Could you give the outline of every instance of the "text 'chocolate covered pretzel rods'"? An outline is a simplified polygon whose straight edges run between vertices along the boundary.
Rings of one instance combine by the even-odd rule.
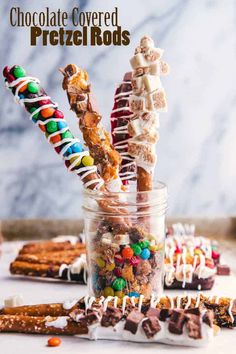
[[[111,143],[109,133],[104,128],[101,123],[101,117],[95,104],[94,99],[91,93],[91,86],[88,82],[88,76],[87,72],[78,67],[74,64],[70,64],[61,70],[64,76],[62,87],[66,91],[70,106],[77,116],[79,120],[79,126],[84,138],[85,143],[88,147],[91,155],[94,159],[95,163],[98,167],[102,177],[106,184],[107,189],[112,192],[118,192],[122,190],[122,184],[119,175],[119,167],[121,163],[121,158],[119,154],[115,149]]]
[[[73,172],[79,176],[86,188],[98,190],[103,186],[103,181],[98,174],[93,159],[89,154],[89,152],[84,150],[82,145],[78,139],[74,137],[70,130],[62,112],[58,110],[58,106],[46,93],[39,83],[40,83],[38,79],[33,77],[27,76],[25,70],[19,66],[14,66],[11,68],[5,66],[3,73],[7,88],[12,91],[16,102],[23,106],[30,114],[30,118],[41,130],[45,135],[47,139],[52,145],[55,150],[63,159],[68,170]]]
[[[132,138],[128,142],[128,153],[135,158],[137,169],[137,187],[138,191],[143,191],[152,190],[153,186],[153,176],[157,158],[155,149],[159,136],[157,130],[159,127],[159,112],[167,111],[167,106],[166,95],[160,80],[160,75],[164,75],[168,73],[169,69],[167,64],[161,60],[163,50],[159,48],[155,48],[153,40],[148,37],[143,37],[140,42],[140,45],[136,48],[135,53],[130,62],[133,69],[132,78],[132,87],[133,93],[129,99],[130,110],[134,113],[134,117],[128,125],[128,130]]]

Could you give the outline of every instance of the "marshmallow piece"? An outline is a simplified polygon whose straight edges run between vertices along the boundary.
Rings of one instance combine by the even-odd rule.
[[[149,92],[149,93],[155,90],[162,88],[162,85],[159,77],[157,76],[146,74],[146,75],[135,77],[132,80],[132,84],[133,92],[136,94],[140,94],[144,91]]]
[[[114,236],[113,242],[119,245],[128,245],[130,243],[130,239],[129,234],[118,234]]]
[[[135,112],[146,111],[146,107],[145,98],[140,96],[132,95],[130,95],[129,100],[130,111]]]
[[[21,295],[14,295],[9,297],[4,300],[4,306],[7,307],[11,307],[22,306],[24,303],[23,299]]]
[[[154,48],[154,42],[152,38],[148,36],[145,36],[141,38],[140,42],[140,46],[146,48]]]
[[[163,112],[167,111],[167,104],[166,97],[164,89],[160,89],[148,94],[147,97],[147,99],[145,105],[146,110],[151,111]]]
[[[146,59],[145,58],[143,53],[137,53],[139,54],[135,54],[130,60],[130,63],[133,69],[136,69],[140,67],[144,67],[148,66],[148,63]]]
[[[164,61],[161,61],[160,64],[160,73],[163,75],[168,75],[170,70],[168,63]]]
[[[158,89],[161,89],[162,87],[162,85],[159,77],[158,76],[150,75],[144,75],[143,78],[143,83],[146,91],[148,92],[152,92]]]
[[[137,136],[142,134],[143,132],[141,124],[141,122],[140,118],[136,118],[138,119],[135,119],[129,122],[128,126],[128,130],[131,136]]]
[[[140,163],[144,163],[151,166],[154,166],[156,162],[156,159],[155,148],[153,144],[150,144],[146,142],[136,141],[132,139],[130,139],[130,141],[128,143],[128,151],[131,156],[134,157],[139,160]]]
[[[112,239],[113,237],[112,233],[108,232],[109,233],[104,233],[102,236],[101,241],[103,244],[107,244],[108,245],[112,243]]]

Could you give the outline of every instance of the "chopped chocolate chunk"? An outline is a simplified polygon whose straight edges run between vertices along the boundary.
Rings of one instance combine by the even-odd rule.
[[[179,335],[183,333],[183,326],[187,319],[187,317],[184,312],[184,310],[176,309],[177,310],[173,310],[171,315],[168,327],[169,331],[174,334],[178,334]]]
[[[95,323],[98,322],[99,318],[98,317],[98,313],[96,311],[92,311],[88,313],[84,316],[80,318],[78,322],[83,323],[87,324],[85,325],[90,325]]]
[[[133,334],[136,334],[138,327],[139,323],[141,322],[144,317],[144,314],[143,314],[136,309],[135,309],[131,311],[127,317],[126,322],[124,328],[124,329],[129,331]]]
[[[218,266],[217,264],[217,275],[221,275],[226,276],[230,275],[230,267],[227,265],[223,265],[219,264]]]
[[[161,309],[160,311],[159,320],[163,322],[165,322],[167,318],[168,318],[172,315],[172,311],[174,310],[168,309]]]
[[[199,307],[195,308],[190,308],[185,310],[185,313],[188,314],[193,314],[199,316],[200,316],[201,312]]]
[[[151,338],[162,329],[161,328],[158,318],[155,316],[150,316],[149,318],[145,319],[142,323],[142,327],[147,337],[147,338]]]
[[[206,323],[208,326],[213,327],[214,313],[212,310],[207,310],[205,314],[203,315],[203,319],[202,319],[204,323]]]
[[[105,327],[114,326],[120,321],[122,317],[122,313],[120,309],[111,307],[108,307],[106,311],[105,313],[104,311],[101,322],[101,326]]]
[[[187,315],[188,319],[187,324],[188,336],[191,338],[196,339],[200,339],[202,338],[201,329],[200,315],[190,314]]]
[[[137,243],[138,242],[142,239],[143,239],[143,231],[138,227],[132,227],[128,232],[131,240],[132,240],[133,243]]]
[[[151,317],[155,316],[155,317],[159,318],[161,310],[156,308],[150,307],[147,312],[146,315],[146,317]]]

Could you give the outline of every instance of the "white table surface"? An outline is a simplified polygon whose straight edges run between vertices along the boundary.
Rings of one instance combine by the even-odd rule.
[[[62,342],[60,346],[55,348],[50,348],[46,346],[49,336],[43,335],[7,334],[0,334],[0,354],[44,354],[52,352],[56,354],[94,354],[98,353],[107,354],[116,354],[125,353],[132,354],[145,353],[166,353],[170,354],[177,353],[189,354],[194,352],[204,354],[226,354],[236,353],[236,330],[224,329],[209,345],[203,348],[176,347],[159,344],[143,344],[126,342],[100,341],[94,342],[74,337],[61,336]],[[55,302],[61,302],[67,299],[79,298],[86,294],[86,286],[74,284],[67,284],[54,281],[52,282],[22,279],[18,277],[10,276],[8,269],[10,261],[14,259],[21,244],[20,242],[13,242],[3,244],[3,254],[0,260],[0,304],[4,302],[4,299],[12,295],[18,294],[22,295],[25,304],[31,304]],[[217,277],[216,283],[213,291],[208,291],[207,294],[223,295],[227,296],[236,297],[236,277],[233,275],[229,277]],[[234,269],[236,263],[234,250],[228,246],[223,256]],[[166,294],[179,294],[183,294],[183,291],[167,291]]]

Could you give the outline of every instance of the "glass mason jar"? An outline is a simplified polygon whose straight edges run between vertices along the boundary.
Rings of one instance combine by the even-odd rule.
[[[146,192],[136,192],[131,186],[129,192],[110,193],[112,192],[99,192],[88,190],[84,190],[84,224],[87,249],[88,267],[88,282],[90,295],[97,296],[115,296],[122,297],[125,295],[139,297],[141,294],[148,298],[153,294],[157,296],[161,295],[163,288],[164,266],[165,217],[167,206],[167,189],[164,183],[158,182],[155,186],[153,190]]]

